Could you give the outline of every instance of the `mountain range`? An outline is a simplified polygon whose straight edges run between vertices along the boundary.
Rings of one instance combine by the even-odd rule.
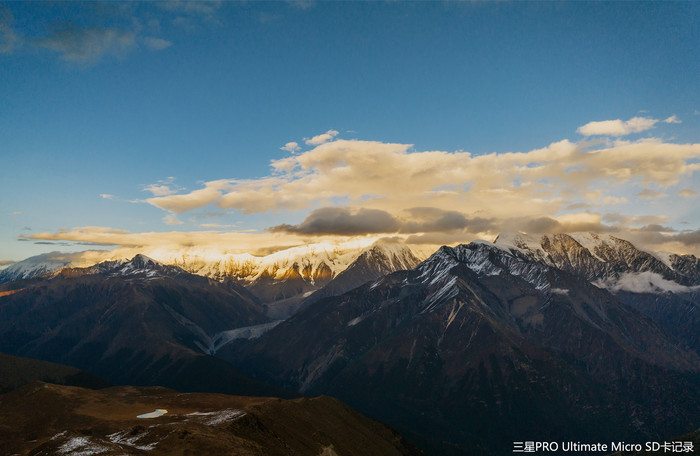
[[[138,254],[130,261],[105,262],[88,268],[65,268],[53,276],[9,282],[1,286],[5,295],[0,300],[0,350],[13,355],[23,356],[70,365],[103,377],[116,384],[161,385],[187,390],[230,392],[255,394],[276,392],[240,374],[227,363],[206,354],[216,335],[227,330],[269,322],[256,299],[244,288],[233,283],[222,283],[189,273],[175,266],[167,266]],[[202,378],[202,371],[211,373],[211,378]]]
[[[249,254],[223,254],[207,252],[160,253],[159,260],[165,265],[176,266],[187,272],[222,282],[233,282],[250,290],[264,305],[263,311],[273,319],[283,319],[296,312],[304,299],[332,282],[331,289],[345,291],[362,283],[366,273],[369,280],[399,269],[411,269],[427,256],[425,251],[415,252],[405,245],[390,241],[381,240],[368,245],[364,243],[340,244],[319,243],[290,248],[263,256],[256,256]],[[0,271],[0,284],[7,282],[38,277],[49,277],[67,268],[75,267],[73,255],[55,252],[31,257],[15,263]],[[130,261],[126,259],[113,258],[103,263],[112,266]]]
[[[130,260],[112,260],[81,269],[64,264],[49,271],[43,259],[20,262],[4,270],[4,277],[24,277],[0,285],[0,351],[79,367],[117,384],[162,385],[185,391],[204,391],[285,396],[321,394],[335,396],[371,417],[386,422],[430,454],[500,454],[511,451],[513,440],[605,440],[665,438],[700,428],[700,357],[698,315],[700,263],[695,256],[648,252],[612,235],[578,233],[533,235],[502,234],[492,243],[481,241],[440,249],[428,256],[391,241],[347,250],[306,246],[241,262],[184,258],[165,264],[139,254]]]
[[[369,415],[387,422],[434,454],[501,454],[512,449],[512,442],[530,439],[552,440],[586,438],[600,440],[660,437],[694,429],[700,424],[700,414],[694,404],[700,399],[700,357],[687,343],[635,308],[625,304],[607,290],[591,283],[591,276],[556,268],[551,260],[518,246],[480,241],[452,248],[443,247],[413,270],[396,272],[342,294],[315,302],[255,340],[228,346],[219,354],[252,376],[306,394],[331,394]]]

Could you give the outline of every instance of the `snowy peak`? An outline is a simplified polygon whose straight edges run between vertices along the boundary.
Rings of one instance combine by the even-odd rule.
[[[107,266],[106,273],[111,276],[136,277],[145,278],[168,277],[179,276],[187,272],[178,267],[165,265],[153,259],[141,254],[136,254],[131,260],[123,262],[112,262],[100,263]]]
[[[52,252],[45,254],[37,255],[15,263],[0,271],[0,283],[16,280],[26,279],[54,273],[59,270],[65,267],[71,263],[71,259],[59,252]]]
[[[588,233],[528,235],[520,233],[507,233],[498,236],[494,244],[512,252],[518,252],[533,260],[552,266],[583,277],[597,285],[615,291],[622,290],[640,292],[688,291],[691,287],[700,285],[700,262],[692,255],[659,254],[648,252],[638,248],[629,241],[606,234]],[[651,286],[641,286],[642,281]]]
[[[537,261],[533,261],[525,255],[521,253],[520,249],[509,250],[497,245],[484,241],[475,241],[468,244],[459,245],[453,248],[444,246],[424,262],[418,268],[423,281],[427,283],[434,283],[444,278],[452,268],[460,264],[466,267],[481,277],[488,276],[510,275],[518,277],[533,285],[540,291],[546,291],[550,289],[551,285],[547,277],[549,269],[548,265]]]
[[[132,279],[152,279],[160,277],[175,277],[189,274],[180,267],[165,265],[153,259],[141,254],[137,254],[130,260],[115,260],[107,261],[85,268],[65,268],[60,271],[59,275],[66,277],[71,277],[83,275],[102,275],[110,277],[122,277]]]
[[[383,242],[378,242],[363,251],[357,258],[348,268],[363,267],[368,267],[384,274],[400,270],[404,270],[413,269],[420,261],[414,254],[409,247],[403,244]]]
[[[382,241],[375,243],[361,251],[352,263],[325,286],[321,293],[314,295],[314,299],[332,295],[338,295],[357,287],[363,284],[399,270],[409,270],[416,267],[420,261],[409,247],[403,244]]]

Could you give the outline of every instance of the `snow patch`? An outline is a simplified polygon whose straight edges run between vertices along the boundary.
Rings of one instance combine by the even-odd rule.
[[[568,295],[570,290],[569,289],[555,288],[551,288],[550,291],[551,293],[559,295]]]
[[[59,454],[69,454],[72,456],[86,456],[104,453],[111,450],[110,448],[91,442],[88,437],[72,437],[57,449]]]
[[[194,412],[186,415],[186,416],[200,418],[200,421],[206,425],[213,426],[238,419],[246,414],[243,410],[233,409],[224,410],[209,412]]]
[[[140,434],[132,435],[129,430],[125,430],[120,432],[114,433],[107,436],[108,440],[114,444],[123,445],[129,446],[136,449],[147,451],[153,450],[156,446],[158,442],[154,442],[149,444],[137,444],[138,441],[141,440],[148,435],[146,432]]]
[[[366,318],[367,318],[368,314],[364,315],[362,315],[355,318],[354,318],[348,322],[346,326],[348,327],[353,326],[358,324]]]
[[[162,416],[168,413],[169,412],[165,409],[156,409],[155,411],[144,414],[138,415],[137,418],[146,419],[154,418]]]
[[[276,320],[271,322],[262,324],[238,328],[221,332],[214,335],[206,351],[208,353],[213,355],[221,348],[236,339],[255,339],[276,326],[284,320]]]

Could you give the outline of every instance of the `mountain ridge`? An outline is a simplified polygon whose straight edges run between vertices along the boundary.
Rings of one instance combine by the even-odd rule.
[[[487,454],[513,450],[484,441],[484,436],[499,433],[511,442],[537,430],[539,438],[575,438],[572,428],[598,438],[643,438],[649,432],[678,430],[678,425],[700,419],[696,410],[689,409],[686,392],[700,386],[700,357],[666,334],[652,319],[619,302],[613,295],[586,280],[503,247],[480,241],[454,247],[443,247],[413,270],[393,273],[342,294],[317,301],[257,339],[225,348],[221,355],[252,376],[307,394],[330,394],[420,440],[429,434],[445,444],[429,451],[441,455],[449,447],[461,448],[455,454],[479,447]],[[664,423],[658,416],[675,416]],[[642,428],[630,416],[646,423]],[[358,386],[357,378],[368,379]]]

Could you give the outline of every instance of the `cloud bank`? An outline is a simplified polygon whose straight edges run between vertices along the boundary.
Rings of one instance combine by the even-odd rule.
[[[667,123],[681,123],[674,114],[664,120],[654,119],[646,117],[635,117],[626,121],[623,121],[619,119],[613,120],[590,122],[578,128],[577,132],[585,136],[597,136],[601,135],[610,136],[624,136],[645,131],[654,128],[656,124],[660,122]]]
[[[163,220],[167,225],[182,224],[176,215],[198,210],[234,213],[303,217],[301,223],[278,223],[256,233],[214,233],[211,237],[238,246],[232,239],[262,248],[262,244],[291,245],[317,237],[398,236],[408,243],[440,244],[469,241],[475,238],[492,239],[500,232],[523,231],[532,233],[589,231],[614,233],[649,246],[682,252],[700,250],[700,239],[694,230],[680,230],[673,217],[685,210],[683,204],[697,195],[696,171],[700,170],[700,144],[678,144],[654,138],[606,143],[573,142],[566,139],[532,151],[474,155],[468,152],[415,151],[411,144],[339,139],[335,130],[305,140],[312,148],[303,152],[295,141],[284,146],[291,154],[271,162],[269,175],[251,179],[221,179],[203,182],[202,187],[188,192],[173,185],[172,177],[142,188],[154,195],[142,201],[168,212]],[[153,243],[159,237],[171,243],[201,242],[201,236],[185,233],[147,233],[120,235],[77,229],[70,232],[35,234],[34,239],[88,240],[94,243],[107,236],[112,244],[132,243],[139,235]],[[639,117],[612,127],[604,122],[585,124],[586,131],[620,132],[648,128],[661,121]],[[644,213],[645,207],[663,200],[665,213]],[[674,117],[662,122],[677,122]]]

